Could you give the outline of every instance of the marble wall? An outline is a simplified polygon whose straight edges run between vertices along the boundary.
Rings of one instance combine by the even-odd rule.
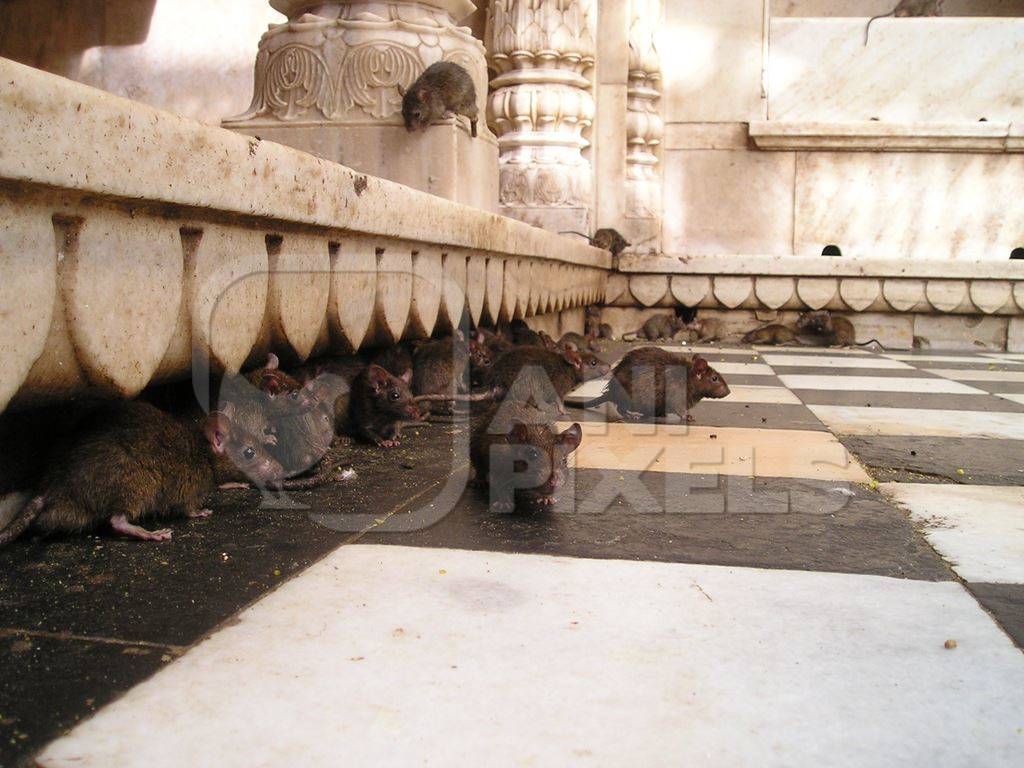
[[[0,4],[0,55],[123,96],[211,124],[218,124],[222,118],[241,113],[248,106],[252,92],[254,56],[260,37],[270,23],[284,20],[265,0],[79,0],[9,0]]]
[[[895,4],[896,0],[771,0],[771,12],[773,17],[858,17],[871,16],[888,12]],[[948,16],[1024,16],[1024,0],[944,0],[943,13]]]

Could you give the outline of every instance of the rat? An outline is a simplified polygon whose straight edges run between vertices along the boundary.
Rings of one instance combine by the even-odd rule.
[[[475,86],[469,73],[456,63],[442,61],[431,64],[403,95],[402,113],[406,129],[410,131],[425,130],[430,123],[458,114],[469,117],[472,138],[477,136],[478,111]]]
[[[584,335],[591,338],[599,338],[599,333],[601,312],[600,308],[595,305],[587,305],[584,311]]]
[[[623,334],[622,339],[626,341],[642,340],[653,341],[664,339],[672,339],[676,333],[686,328],[686,323],[682,318],[676,315],[655,315],[648,319],[640,329]],[[634,338],[626,338],[630,335]]]
[[[275,486],[284,478],[281,466],[268,454],[260,441],[231,423],[231,410],[211,413],[200,422],[180,421],[144,401],[124,401],[99,408],[79,423],[73,434],[53,449],[36,494],[0,534],[0,545],[10,542],[30,526],[44,532],[74,532],[90,530],[107,523],[117,533],[140,540],[163,541],[171,539],[170,529],[151,531],[136,524],[144,518],[181,514],[190,518],[210,516],[211,512],[201,506],[218,482],[244,476],[263,486]]]
[[[893,10],[887,13],[875,16],[869,19],[865,28],[864,41],[864,46],[868,45],[870,26],[875,20],[888,17],[904,18],[909,17],[918,17],[937,16],[941,15],[943,0],[899,0]]]
[[[495,512],[530,511],[544,510],[554,504],[556,491],[564,484],[567,474],[567,458],[582,442],[581,426],[576,422],[559,434],[546,413],[524,403],[507,401],[494,407],[474,423],[470,444],[470,456],[476,484],[490,487],[490,509]]]
[[[486,382],[496,397],[508,397],[525,402],[531,399],[539,406],[543,404],[549,405],[559,412],[565,412],[562,403],[566,394],[584,381],[603,376],[609,371],[609,366],[591,353],[582,353],[572,350],[552,351],[538,347],[520,347],[504,354],[494,362]]]
[[[655,347],[642,347],[628,352],[614,369],[607,388],[601,396],[585,403],[580,407],[590,407],[609,402],[615,405],[620,414],[630,418],[645,416],[663,416],[674,413],[686,422],[692,420],[690,410],[704,398],[719,399],[731,394],[724,378],[699,355],[691,358]]]
[[[800,344],[794,330],[784,325],[778,324],[771,324],[761,328],[755,329],[745,334],[742,338],[743,343],[753,344],[772,345]]]
[[[349,428],[358,436],[381,447],[397,447],[400,443],[402,422],[420,420],[421,412],[409,388],[409,384],[412,379],[412,371],[401,377],[394,376],[378,365],[370,364],[354,380],[351,388],[349,408]]]
[[[581,334],[573,332],[566,332],[558,341],[557,346],[563,348],[568,346],[578,351],[593,350],[597,347],[594,337],[585,336]]]
[[[266,395],[266,406],[271,414],[287,414],[295,408],[312,408],[315,404],[303,389],[301,381],[282,370],[277,355],[270,353],[265,365],[246,374],[243,378],[251,385]]]
[[[482,386],[488,372],[496,357],[512,347],[508,342],[494,334],[490,334],[483,329],[478,329],[469,342],[469,377],[471,386]]]
[[[406,342],[401,342],[378,352],[375,356],[371,358],[370,362],[379,365],[395,376],[401,377],[413,368],[413,345]]]
[[[335,404],[338,394],[337,384],[345,385],[343,380],[328,373],[324,373],[303,385],[316,404],[312,407],[280,417],[275,421],[275,433],[278,440],[268,450],[282,466],[287,477],[298,475],[318,466],[330,450],[336,439]]]
[[[720,340],[723,335],[723,330],[721,321],[716,318],[696,318],[687,325],[687,328],[696,334],[696,339],[701,342],[710,342]]]
[[[429,340],[417,345],[413,358],[412,392],[417,396],[449,394],[454,392],[465,393],[469,391],[469,375],[470,348],[460,333],[457,335],[435,340]]]
[[[575,234],[584,237],[589,243],[595,247],[609,251],[616,260],[625,249],[631,245],[616,229],[610,228],[602,228],[595,231],[593,238],[581,232],[570,230],[566,231],[562,231],[558,234]]]
[[[533,330],[522,319],[513,319],[510,325],[512,340],[515,345],[545,347],[544,338],[540,334]]]
[[[856,333],[853,325],[847,318],[832,315],[827,309],[816,311],[800,313],[796,323],[798,330],[822,337],[827,346],[866,346],[872,344],[876,344],[884,349],[883,345],[875,339],[860,343],[856,342]]]

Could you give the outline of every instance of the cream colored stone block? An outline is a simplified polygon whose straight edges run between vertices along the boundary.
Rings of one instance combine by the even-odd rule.
[[[794,158],[792,153],[763,153],[741,150],[687,150],[665,152],[665,205],[664,228],[666,253],[701,254],[792,253]]]
[[[94,384],[121,396],[130,397],[141,391],[150,382],[167,350],[178,321],[184,271],[182,246],[177,228],[171,221],[133,217],[120,211],[95,209],[82,222],[76,239],[72,236],[60,276],[68,327],[78,362]]]
[[[926,297],[931,305],[941,312],[952,312],[962,307],[969,302],[968,295],[968,287],[966,281],[944,280],[929,280],[926,284]]]
[[[4,329],[0,339],[0,413],[20,387],[45,346],[55,305],[57,286],[57,265],[58,257],[50,208],[42,205],[26,204],[0,199],[0,314]]]
[[[395,343],[403,337],[407,324],[412,298],[412,254],[408,244],[399,242],[384,248],[382,253],[378,253],[377,264],[377,285],[373,327],[376,339],[382,343]]]
[[[504,259],[492,257],[487,260],[486,273],[486,313],[492,323],[497,323],[500,318],[500,314],[504,276]]]
[[[995,192],[1013,188],[1024,175],[1024,156],[921,153],[820,153],[800,153],[796,163],[795,253],[805,255],[820,254],[824,245],[839,244],[845,257],[938,260],[960,259],[1005,260],[1020,241],[1024,212],[1024,198]]]
[[[748,148],[748,132],[747,123],[670,123],[665,126],[664,146],[666,150],[703,150],[724,149],[743,150]]]
[[[629,287],[629,278],[622,274],[613,274],[608,277],[605,299],[605,303],[609,304],[613,304],[620,301],[629,301],[631,298]]]
[[[406,333],[414,338],[425,338],[431,335],[436,324],[440,306],[442,287],[442,257],[440,249],[433,247],[421,247],[413,252],[412,260],[413,278],[413,287]]]
[[[929,349],[936,350],[976,350],[980,349],[1001,350],[1007,346],[1008,320],[1002,317],[988,317],[953,315],[934,315],[918,314],[914,316],[914,335],[926,341]]]
[[[185,295],[181,307],[181,315],[170,346],[154,378],[159,380],[172,378],[191,368],[193,353],[210,363],[212,370],[237,373],[259,338],[269,291],[269,269],[265,238],[262,232],[216,224],[197,224],[183,229],[182,240],[185,252]]]
[[[835,300],[838,289],[838,281],[830,278],[800,278],[797,282],[797,292],[801,300],[812,310],[822,309]]]
[[[668,277],[663,275],[633,275],[630,279],[630,290],[632,294],[641,305],[649,307],[658,304],[665,296],[668,291],[669,285]]]
[[[597,111],[594,133],[596,219],[598,228],[606,227],[621,228],[626,207],[626,189],[623,181],[626,177],[626,160],[627,142],[626,131],[627,109],[627,91],[624,80],[622,84],[601,84],[596,87]],[[624,49],[628,55],[628,45]]]
[[[881,297],[881,281],[874,279],[845,279],[840,281],[839,288],[840,296],[845,304],[850,308],[856,311],[862,311],[873,305]]]
[[[1008,323],[1007,338],[1007,343],[1006,348],[1009,352],[1020,353],[1024,352],[1024,318],[1015,317],[1010,319]]]
[[[479,254],[473,254],[468,259],[466,283],[466,300],[472,323],[477,326],[481,321],[486,295],[486,281],[487,261],[486,256]]]
[[[1020,120],[1024,115],[1019,95],[1024,86],[1024,64],[1018,54],[1024,39],[1024,20],[967,18],[880,19],[872,25],[869,45],[864,45],[865,19],[775,19],[771,24],[770,118],[774,120],[865,120],[873,118],[892,121]]]
[[[332,274],[328,318],[332,334],[353,349],[358,349],[370,331],[376,304],[377,280],[377,255],[373,239],[360,237],[346,237],[340,243],[332,259]]]
[[[757,277],[755,283],[755,292],[759,301],[770,309],[779,309],[789,302],[793,298],[796,288],[795,279],[786,277]]]
[[[926,304],[925,292],[925,281],[909,279],[885,279],[883,283],[883,295],[888,304],[897,311],[907,312]]]
[[[319,334],[328,305],[330,290],[330,256],[326,239],[317,235],[287,234],[278,243],[268,242],[270,279],[267,314],[271,336],[276,347],[290,350],[301,361],[308,357]]]
[[[709,277],[697,275],[693,276],[672,275],[670,282],[670,286],[673,297],[681,304],[685,306],[696,307],[708,299],[712,298],[712,283]]]
[[[767,104],[762,96],[761,75],[763,56],[763,0],[669,0],[666,4],[666,22],[659,41],[665,86],[663,98],[666,122],[730,122],[756,120],[766,118]]]
[[[1012,284],[1007,281],[989,281],[977,280],[971,282],[969,290],[972,304],[987,314],[997,313],[1013,303],[1012,290]]]
[[[504,266],[502,296],[500,310],[500,320],[507,322],[516,317],[519,297],[520,275],[520,268],[528,270],[525,262],[517,259],[511,259],[506,262]],[[528,289],[527,297],[528,302]]]
[[[713,289],[715,298],[727,308],[734,309],[745,303],[751,296],[754,286],[753,278],[742,276],[719,276],[714,279]]]
[[[458,328],[461,322],[466,302],[467,260],[464,253],[455,251],[443,254],[441,300],[438,317],[438,326],[450,330]]]

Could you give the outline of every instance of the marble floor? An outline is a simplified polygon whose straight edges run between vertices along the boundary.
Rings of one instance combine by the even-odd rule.
[[[277,499],[239,491],[220,493],[209,520],[175,523],[173,541],[153,546],[98,536],[52,540],[26,539],[0,551],[0,675],[0,765],[107,766],[565,765],[862,766],[1017,766],[1024,749],[1024,406],[1014,394],[1022,361],[993,353],[922,354],[810,349],[761,350],[731,346],[701,350],[732,386],[733,396],[697,405],[693,423],[606,423],[601,409],[567,408],[585,431],[568,486],[551,512],[494,515],[479,491],[465,488],[465,424],[424,427],[393,452],[352,448],[353,481]],[[602,390],[593,382],[569,399],[579,405]]]

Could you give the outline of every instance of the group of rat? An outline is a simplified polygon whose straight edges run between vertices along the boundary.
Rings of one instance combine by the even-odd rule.
[[[587,308],[585,334],[567,333],[558,341],[518,320],[490,329],[402,343],[374,352],[316,359],[285,372],[275,354],[250,373],[223,377],[214,389],[215,410],[206,414],[190,392],[187,408],[163,409],[146,399],[85,404],[61,418],[66,432],[49,443],[40,474],[14,497],[19,507],[0,534],[1,546],[31,527],[42,533],[89,531],[106,525],[123,536],[156,541],[170,539],[171,531],[142,528],[141,520],[175,515],[202,517],[211,514],[203,505],[216,488],[249,487],[277,490],[303,490],[334,479],[339,463],[332,449],[355,440],[387,449],[401,444],[403,426],[447,419],[468,406],[470,421],[470,458],[477,484],[488,487],[493,511],[534,510],[550,506],[566,476],[567,457],[581,444],[582,430],[578,422],[559,432],[555,420],[565,414],[564,397],[583,382],[611,374],[603,394],[581,405],[613,404],[620,418],[674,416],[690,421],[690,410],[703,399],[729,395],[727,382],[703,357],[646,345],[630,350],[612,369],[592,352],[614,336],[595,306]],[[676,314],[655,315],[622,339],[712,341],[722,338],[722,325],[715,318],[696,318],[687,323]],[[800,315],[797,328],[822,343],[844,346],[854,342],[850,323],[821,310]],[[749,333],[744,339],[762,343],[790,343],[796,332],[774,324]]]

